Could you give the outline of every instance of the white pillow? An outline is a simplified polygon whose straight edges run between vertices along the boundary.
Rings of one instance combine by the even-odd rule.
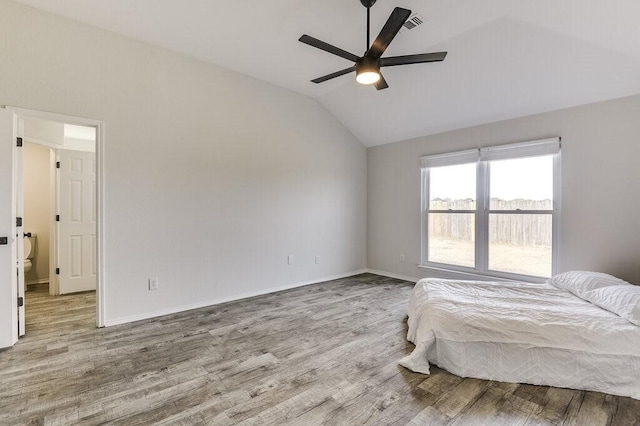
[[[558,288],[567,290],[579,297],[585,299],[584,295],[586,292],[605,287],[624,285],[632,285],[625,281],[608,274],[588,271],[569,271],[553,276],[546,282]]]
[[[585,293],[585,299],[606,310],[614,313],[636,325],[640,326],[640,286],[629,285],[627,286],[612,286],[604,287],[592,290]]]

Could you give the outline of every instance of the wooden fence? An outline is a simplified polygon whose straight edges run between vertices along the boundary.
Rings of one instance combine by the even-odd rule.
[[[490,242],[524,246],[550,246],[552,233],[552,218],[550,214],[490,214],[489,233]],[[435,238],[471,241],[475,234],[474,214],[431,213],[429,223],[429,235]],[[491,199],[491,210],[552,210],[552,200],[507,200]],[[475,201],[467,199],[463,200],[436,199],[431,201],[430,210],[475,210],[476,206]]]

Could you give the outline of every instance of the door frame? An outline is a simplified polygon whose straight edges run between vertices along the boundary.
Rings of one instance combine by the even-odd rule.
[[[17,118],[38,119],[52,121],[62,123],[96,128],[96,144],[95,148],[96,172],[96,216],[96,247],[97,265],[96,288],[96,323],[97,327],[105,327],[105,287],[106,283],[105,279],[104,220],[104,157],[105,135],[105,122],[102,120],[41,111],[21,108],[17,107],[7,106],[6,109],[12,111]],[[14,143],[14,150],[18,149]]]
[[[15,251],[17,271],[17,295],[23,302],[18,304],[18,337],[24,336],[26,330],[25,319],[25,294],[26,286],[24,268],[24,223],[18,223],[14,220],[16,223],[16,230]],[[16,143],[13,144],[14,171],[13,169],[14,183],[12,187],[12,197],[14,201],[13,215],[17,218],[24,220],[24,179],[17,176],[22,176],[24,168],[24,156],[23,149],[18,149]],[[24,120],[13,113],[13,132],[17,138],[24,138]]]

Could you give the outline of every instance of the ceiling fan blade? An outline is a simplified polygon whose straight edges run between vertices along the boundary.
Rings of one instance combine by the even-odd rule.
[[[355,71],[355,66],[354,66],[347,68],[327,75],[311,80],[314,83],[321,83],[329,80],[349,73]]]
[[[382,58],[380,60],[380,66],[383,67],[413,64],[422,63],[443,61],[448,53],[446,52],[437,52],[435,53],[430,53],[410,55],[399,56]]]
[[[361,58],[356,55],[322,41],[305,34],[300,37],[299,41],[306,44],[319,49],[327,52],[341,57],[350,61],[355,62]]]
[[[374,58],[380,58],[389,45],[402,27],[406,20],[411,16],[411,10],[396,7],[391,14],[380,33],[365,55]]]
[[[385,89],[389,87],[387,83],[382,74],[380,74],[380,79],[373,85],[375,86],[377,90],[381,90]]]

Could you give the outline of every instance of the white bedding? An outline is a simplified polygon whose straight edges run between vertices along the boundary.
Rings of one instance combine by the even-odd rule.
[[[547,284],[539,284],[423,279],[416,284],[409,303],[408,339],[417,346],[412,354],[401,360],[400,364],[414,371],[429,374],[429,361],[459,376],[511,382],[536,384],[598,391],[640,399],[640,327],[566,291]]]

